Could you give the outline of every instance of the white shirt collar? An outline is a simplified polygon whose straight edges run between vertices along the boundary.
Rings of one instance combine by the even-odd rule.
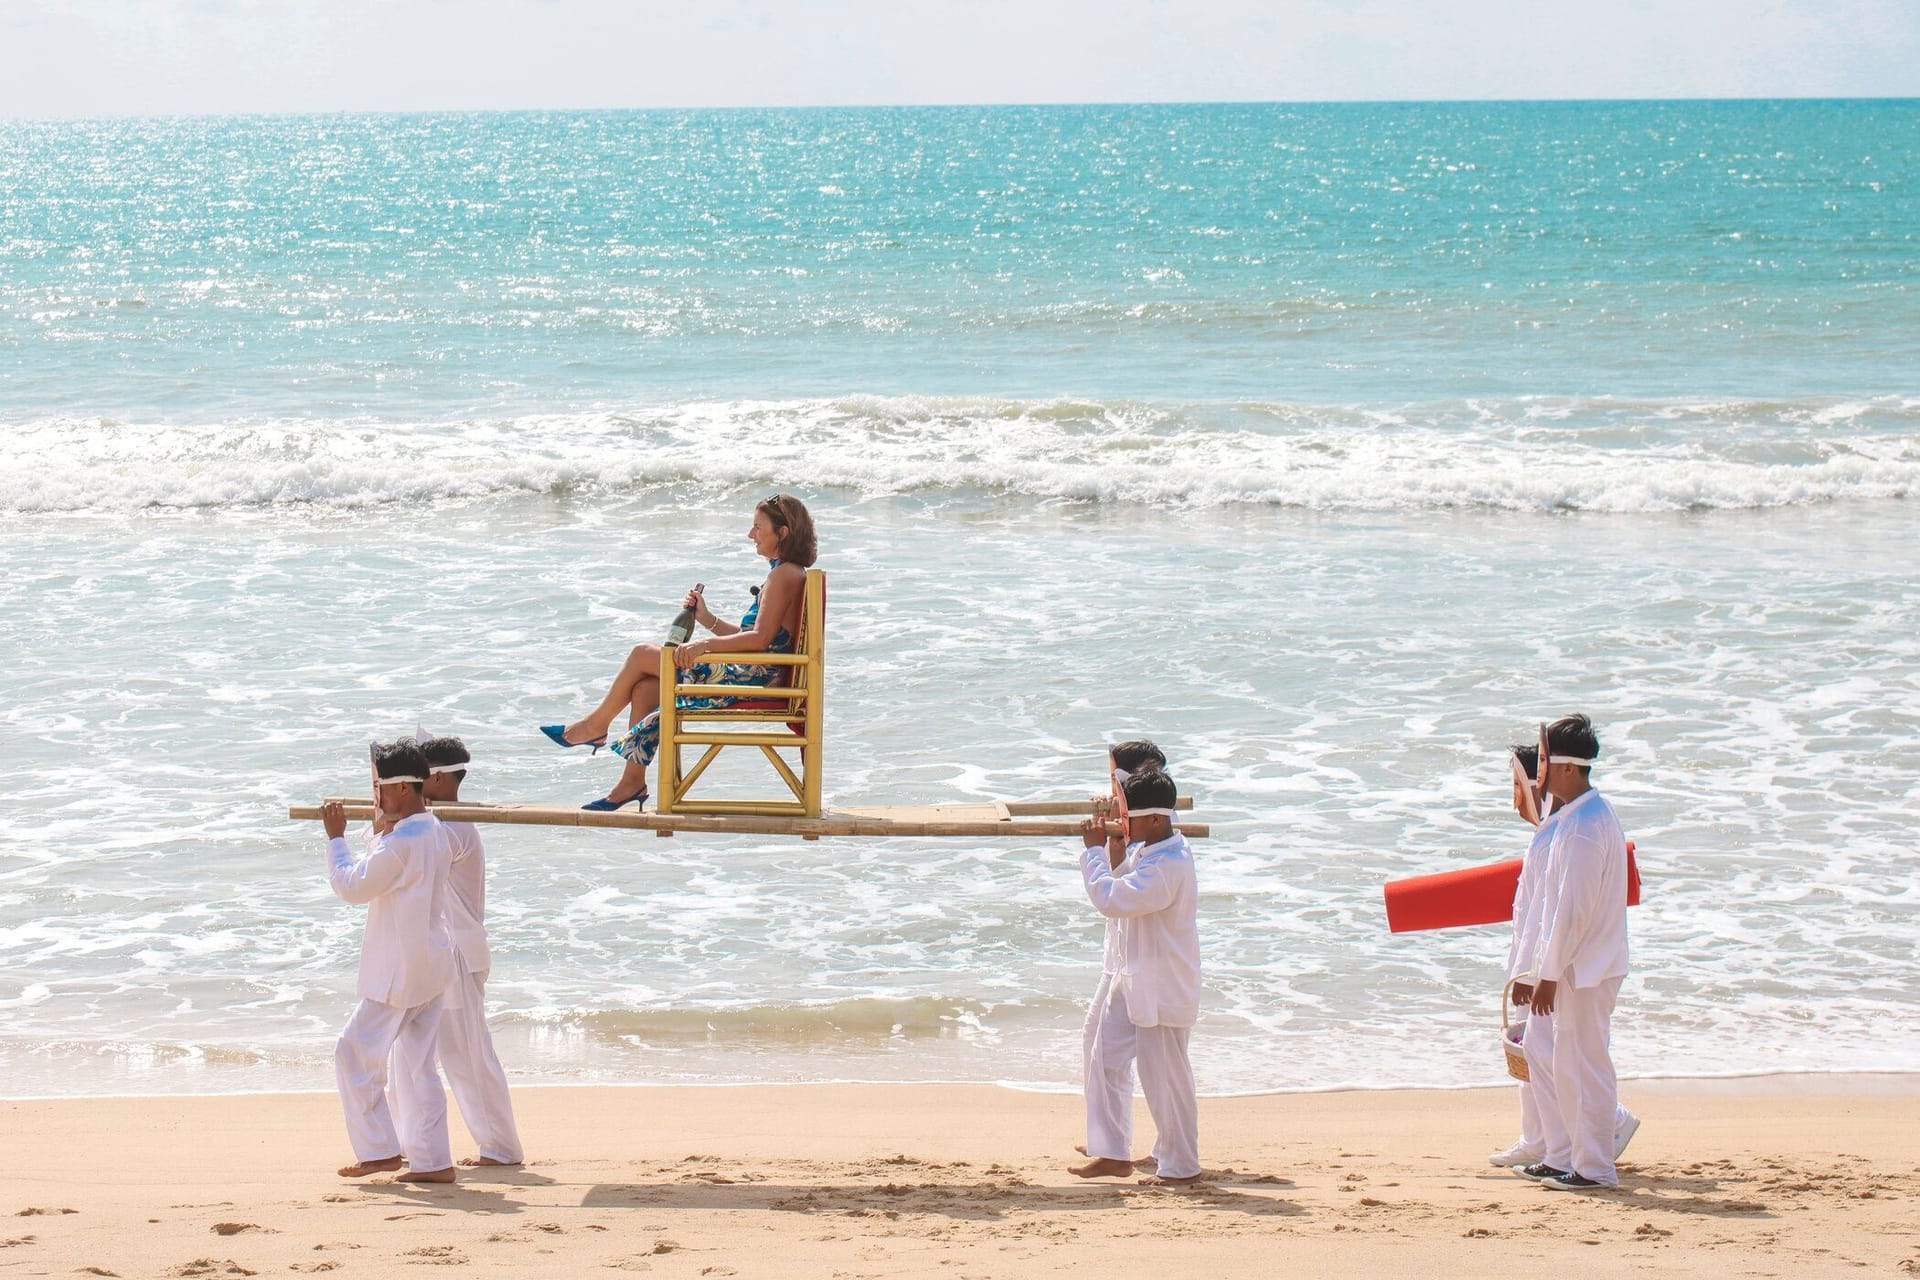
[[[1543,823],[1543,827],[1581,806],[1590,798],[1599,795],[1597,788],[1589,786],[1588,790],[1558,809]]]
[[[1141,843],[1137,842],[1129,847],[1129,856],[1136,857],[1144,856],[1148,852],[1170,845],[1176,841],[1183,839],[1182,834],[1176,829],[1164,840],[1150,844]]]

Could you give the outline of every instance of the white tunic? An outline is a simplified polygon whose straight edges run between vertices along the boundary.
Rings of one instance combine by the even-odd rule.
[[[1184,837],[1176,832],[1166,840],[1134,850],[1117,870],[1110,865],[1104,843],[1083,850],[1083,877],[1090,902],[1109,919],[1109,964],[1114,963],[1113,944],[1118,946],[1117,980],[1126,997],[1131,1022],[1140,1027],[1191,1027],[1197,1021],[1200,989],[1200,952],[1197,928],[1197,888],[1192,858]]]
[[[1541,888],[1548,859],[1552,828],[1559,818],[1557,812],[1536,828],[1524,857],[1515,895],[1512,918],[1513,934],[1507,964],[1507,977],[1512,980],[1532,972],[1537,950],[1540,922]]]
[[[1625,837],[1614,811],[1598,791],[1589,789],[1555,816],[1541,891],[1535,970],[1540,979],[1587,989],[1628,972],[1627,897],[1627,857]]]
[[[475,823],[447,821],[441,824],[452,845],[448,884],[447,915],[453,941],[469,973],[483,976],[490,971],[490,954],[484,922],[486,897],[484,848]]]
[[[343,902],[368,905],[358,976],[358,996],[404,1009],[422,1005],[444,994],[455,975],[454,950],[447,923],[447,879],[452,847],[440,822],[429,812],[406,817],[389,832],[371,837],[365,856],[356,860],[345,838],[330,839],[327,848],[328,876],[333,891]]]

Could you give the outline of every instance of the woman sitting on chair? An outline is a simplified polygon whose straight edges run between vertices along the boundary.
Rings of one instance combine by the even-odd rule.
[[[800,629],[806,569],[817,560],[816,538],[810,513],[798,498],[783,493],[757,503],[749,536],[757,553],[770,561],[771,571],[738,626],[715,618],[698,592],[689,592],[686,603],[695,609],[695,622],[713,633],[711,638],[679,645],[674,654],[680,684],[769,685],[784,683],[789,669],[777,664],[714,664],[701,661],[707,653],[791,652]],[[631,650],[600,704],[587,716],[568,725],[542,725],[541,732],[561,747],[605,746],[612,723],[622,707],[629,709],[629,729],[610,748],[627,762],[619,780],[609,794],[582,807],[594,811],[614,811],[630,803],[641,809],[648,796],[646,770],[659,748],[660,646],[641,644]],[[738,700],[730,696],[704,698],[681,696],[681,709],[724,707]]]

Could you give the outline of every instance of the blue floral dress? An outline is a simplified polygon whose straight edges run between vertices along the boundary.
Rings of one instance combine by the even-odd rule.
[[[749,685],[770,686],[783,682],[789,668],[776,664],[723,664],[697,663],[679,672],[679,685]],[[655,758],[659,745],[659,711],[646,716],[610,745],[610,750],[624,759],[646,766]],[[677,708],[683,710],[723,708],[737,703],[739,698],[729,695],[704,697],[682,693],[676,700]],[[782,626],[767,651],[774,653],[792,653],[794,641],[787,628]],[[756,591],[753,603],[739,621],[741,632],[751,630],[757,622],[761,599]],[[770,560],[770,568],[777,567],[781,561]]]

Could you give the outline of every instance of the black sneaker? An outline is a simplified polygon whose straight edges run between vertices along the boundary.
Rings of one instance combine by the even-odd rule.
[[[1608,1184],[1589,1179],[1575,1172],[1570,1172],[1555,1178],[1540,1179],[1541,1184],[1549,1190],[1580,1191],[1610,1190],[1614,1188]]]
[[[1538,1182],[1542,1182],[1573,1176],[1569,1171],[1556,1168],[1542,1162],[1512,1170],[1518,1175]]]

